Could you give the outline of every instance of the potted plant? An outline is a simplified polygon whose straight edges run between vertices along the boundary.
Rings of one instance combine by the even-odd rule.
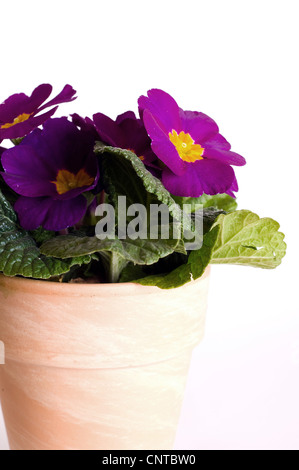
[[[192,350],[203,337],[210,265],[214,263],[229,263],[275,269],[285,254],[284,235],[278,231],[279,224],[270,218],[261,218],[248,210],[237,210],[235,195],[239,187],[232,167],[245,165],[245,158],[234,152],[212,119],[200,112],[183,111],[172,97],[162,90],[154,89],[138,99],[139,117],[129,111],[118,116],[115,121],[101,113],[85,119],[74,113],[71,117],[53,118],[58,105],[75,99],[75,91],[68,84],[57,97],[45,103],[53,89],[45,84],[35,89],[30,97],[20,93],[9,97],[0,107],[0,144],[1,164],[0,199],[0,339],[5,348],[5,365],[0,365],[0,395],[11,449],[170,449],[173,443]]]

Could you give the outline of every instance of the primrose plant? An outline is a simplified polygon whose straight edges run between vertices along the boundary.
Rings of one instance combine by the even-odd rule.
[[[58,105],[75,100],[75,91],[69,84],[54,98],[47,101],[52,91],[51,85],[43,84],[36,88],[30,97],[22,93],[12,95],[0,105],[0,271],[7,276],[17,276],[63,282],[134,282],[166,288],[178,287],[202,276],[209,263],[228,263],[273,268],[279,265],[286,249],[278,223],[270,218],[261,218],[248,210],[238,210],[235,198],[238,186],[233,166],[245,166],[245,158],[231,150],[230,144],[220,133],[215,121],[201,112],[182,110],[170,95],[160,89],[153,89],[138,99],[139,117],[129,110],[113,120],[100,112],[85,118],[73,113],[70,117],[53,118]]]

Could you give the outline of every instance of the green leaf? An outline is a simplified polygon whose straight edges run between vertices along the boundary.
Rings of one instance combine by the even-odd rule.
[[[32,237],[25,231],[18,228],[16,223],[17,219],[16,214],[0,190],[0,272],[2,272],[7,276],[15,276],[19,275],[25,277],[43,279],[47,279],[54,276],[58,276],[69,271],[72,266],[85,264],[90,262],[92,257],[88,256],[70,259],[65,261],[53,258],[48,258],[42,255]]]
[[[203,244],[200,250],[192,251],[189,256],[188,262],[191,266],[191,270],[193,278],[197,279],[201,277],[209,263],[211,262],[213,250],[216,242],[218,238],[219,227],[215,226],[204,236],[203,240]]]
[[[214,227],[211,231],[206,234],[203,239],[203,244],[201,249],[191,252],[187,263],[180,266],[170,273],[170,274],[150,276],[137,280],[136,282],[142,285],[149,286],[156,286],[162,289],[170,289],[179,287],[189,282],[193,279],[195,280],[202,276],[206,268],[211,260],[213,248],[218,237],[219,227]]]
[[[34,239],[37,244],[40,245],[46,241],[51,239],[55,237],[55,232],[46,230],[44,228],[40,227],[37,229],[29,232],[30,236]]]
[[[236,210],[237,208],[237,204],[236,199],[226,194],[220,194],[212,196],[210,195],[203,194],[199,199],[204,208],[210,207],[214,207],[215,209],[222,210],[226,212],[231,212]]]
[[[140,239],[132,240],[129,238],[123,240],[117,239],[110,239],[100,240],[96,237],[79,237],[72,235],[62,235],[54,238],[44,243],[40,248],[42,253],[48,256],[52,256],[64,259],[67,258],[81,256],[95,253],[112,252],[117,254],[124,259],[140,265],[144,264],[149,265],[155,263],[160,259],[172,253],[180,240],[146,240]]]
[[[14,227],[17,221],[17,217],[12,207],[3,194],[0,189],[0,233],[3,232],[9,228],[10,228]]]
[[[181,240],[170,240],[166,242],[165,240],[150,240],[146,243],[143,241],[139,242],[141,247],[153,252],[153,244],[158,244],[159,251],[163,247],[160,257],[167,256],[170,252],[169,248],[172,247],[172,251],[176,251],[186,254],[182,237],[182,229],[183,225],[187,226],[186,216],[169,192],[165,189],[164,185],[148,171],[140,159],[131,151],[118,148],[104,146],[101,144],[96,144],[95,151],[100,155],[103,171],[104,185],[110,201],[114,207],[116,212],[116,218],[118,215],[118,200],[119,196],[125,196],[127,207],[134,204],[141,204],[146,207],[148,223],[148,237],[149,239],[150,205],[154,204],[158,205],[163,204],[167,206],[171,217],[170,221],[170,233],[172,233],[173,223],[176,224],[179,234],[181,233]],[[127,216],[126,223],[132,220]]]
[[[168,206],[171,214],[176,220],[181,220],[182,212],[179,205],[174,200],[174,199],[159,180],[152,175],[146,168],[140,159],[132,151],[97,144],[95,148],[95,152],[101,155],[101,159],[103,170],[105,189],[109,196],[111,202],[117,211],[118,204],[118,196],[126,196],[128,206],[135,203],[147,204],[148,209],[150,204],[158,203],[162,203]]]
[[[270,218],[264,218],[260,219],[259,216],[247,210],[241,210],[225,215],[220,215],[216,221],[214,227],[218,226],[220,229],[216,243],[213,250],[212,263],[249,265],[268,269],[277,267],[280,263],[286,252],[286,245],[284,241],[284,234],[278,231],[279,225],[276,221]]]
[[[175,196],[174,199],[180,206],[182,208],[184,204],[192,206],[190,212],[195,212],[199,208],[203,207],[204,208],[214,207],[215,209],[222,210],[226,212],[230,212],[236,210],[237,206],[236,199],[226,194],[219,194],[213,196],[204,194],[197,198],[183,197],[179,197]]]
[[[168,274],[162,275],[158,275],[148,276],[133,282],[146,286],[155,286],[161,289],[170,289],[179,287],[191,281],[192,277],[191,269],[189,264],[184,264]]]
[[[119,282],[123,283],[128,282],[132,282],[136,280],[146,276],[146,274],[144,274],[143,269],[141,265],[136,265],[133,263],[129,263],[122,271],[120,277]]]

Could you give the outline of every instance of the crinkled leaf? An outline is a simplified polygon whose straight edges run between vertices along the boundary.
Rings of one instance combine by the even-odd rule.
[[[0,191],[0,271],[7,276],[20,276],[39,279],[47,279],[54,276],[58,276],[69,271],[72,266],[85,264],[90,262],[91,257],[87,256],[65,260],[61,260],[53,258],[47,258],[41,254],[32,237],[25,231],[18,228],[16,223],[17,219],[16,215],[11,206]]]
[[[219,227],[214,227],[211,231],[206,234],[203,239],[203,244],[201,249],[191,252],[187,263],[180,266],[170,273],[163,275],[150,276],[134,281],[140,284],[148,286],[156,286],[162,289],[168,289],[180,287],[193,279],[195,280],[202,276],[211,259],[213,248],[218,236]]]
[[[126,196],[127,200],[127,206],[135,203],[146,204],[149,208],[149,204],[162,203],[168,206],[170,213],[176,220],[180,220],[182,213],[179,205],[174,200],[174,199],[165,188],[159,179],[155,178],[146,168],[140,159],[132,151],[97,144],[95,148],[96,153],[100,154],[103,170],[104,183],[106,191],[109,195],[110,201],[117,210],[118,204],[118,196]]]
[[[230,212],[236,210],[237,206],[236,199],[226,194],[219,194],[213,196],[204,194],[197,198],[185,197],[181,197],[173,196],[174,200],[179,204],[182,209],[184,205],[190,205],[190,212],[195,212],[199,208],[204,207],[202,208],[207,208],[214,207],[215,209],[222,210],[226,212]],[[187,212],[187,206],[186,209]]]
[[[129,263],[122,271],[119,280],[119,282],[123,283],[128,282],[133,282],[137,279],[139,279],[145,277],[146,275],[143,270],[143,267],[140,265],[136,265],[133,263]]]
[[[30,236],[34,239],[37,244],[40,245],[46,241],[51,239],[55,237],[55,232],[46,230],[44,228],[40,227],[39,228],[29,232]]]
[[[17,217],[11,205],[4,196],[0,189],[0,233],[10,229],[14,227],[16,222],[17,222]]]
[[[247,210],[241,210],[225,215],[220,215],[216,221],[214,227],[218,226],[220,230],[213,252],[211,263],[247,265],[264,268],[274,268],[279,265],[286,252],[286,245],[284,241],[284,234],[278,231],[279,225],[276,221],[270,218],[264,218],[260,219],[259,216]]]
[[[0,271],[7,276],[16,276],[18,275],[31,278],[40,279],[48,279],[54,276],[58,276],[69,271],[72,266],[85,264],[91,261],[91,256],[78,257],[64,260],[48,257],[42,255],[31,237],[24,235],[8,234],[9,233],[0,234]]]
[[[77,237],[73,235],[64,235],[55,238],[44,243],[40,248],[42,253],[48,256],[52,256],[64,259],[70,257],[87,255],[88,254],[106,252],[112,252],[117,254],[123,258],[136,264],[151,264],[155,263],[160,259],[172,253],[180,240],[148,240],[139,239],[133,240],[129,238],[123,240],[117,239],[110,239],[100,240],[96,237]]]
[[[118,212],[118,196],[126,196],[127,209],[131,204],[141,204],[146,206],[149,224],[150,205],[153,204],[159,205],[164,204],[168,207],[171,218],[170,223],[175,222],[182,235],[182,242],[177,244],[176,250],[182,253],[185,252],[183,238],[183,227],[189,227],[189,220],[186,214],[175,201],[173,197],[166,189],[159,179],[153,176],[146,168],[140,159],[132,151],[111,147],[106,147],[99,143],[95,146],[95,151],[100,155],[103,172],[104,183],[105,189],[109,196],[110,201],[116,210],[116,217]]]

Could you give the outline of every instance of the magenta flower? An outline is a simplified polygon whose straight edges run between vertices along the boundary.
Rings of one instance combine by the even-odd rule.
[[[70,85],[66,85],[60,93],[53,99],[44,104],[45,100],[49,97],[52,91],[52,86],[48,84],[42,84],[35,89],[30,97],[22,93],[12,95],[0,105],[0,141],[4,139],[14,139],[19,137],[23,137],[42,124],[52,116],[58,108],[58,104],[75,100],[74,96],[76,92]],[[42,110],[54,106],[54,108],[42,114],[37,116]]]
[[[4,170],[3,178],[8,186],[21,196],[15,204],[15,209],[18,214],[21,226],[25,229],[32,230],[42,226],[46,229],[56,231],[61,230],[74,225],[81,220],[87,210],[87,200],[82,193],[91,190],[96,186],[99,176],[97,161],[93,151],[94,141],[90,136],[79,129],[65,118],[49,119],[44,125],[42,130],[36,129],[23,140],[21,144],[4,152],[1,159]]]
[[[147,131],[152,141],[151,146],[153,151],[163,163],[162,176],[163,185],[175,196],[198,197],[204,193],[212,195],[223,193],[227,193],[234,196],[233,192],[238,190],[237,182],[231,165],[242,165],[246,163],[244,158],[238,154],[230,151],[231,146],[219,132],[217,124],[205,114],[199,112],[185,111],[179,108],[175,100],[168,94],[161,90],[153,89],[148,92],[148,96],[141,96],[138,101],[141,116]]]
[[[150,165],[156,158],[151,149],[150,143],[151,143],[146,130],[141,120],[136,118],[134,112],[128,111],[118,116],[115,121],[102,113],[98,113],[93,116],[93,122],[97,132],[101,141],[111,146],[129,150],[133,152],[142,160],[145,165]]]

